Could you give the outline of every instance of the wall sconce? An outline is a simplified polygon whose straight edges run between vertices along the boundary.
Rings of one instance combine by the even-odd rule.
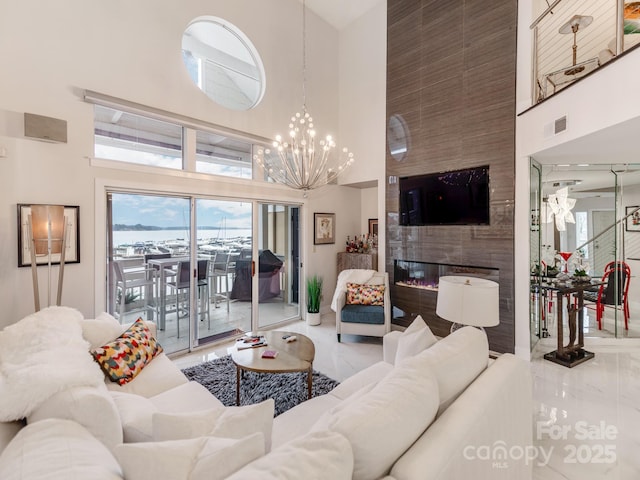
[[[28,218],[28,229],[30,237],[31,262],[35,310],[40,311],[40,300],[36,257],[46,255],[48,259],[48,306],[51,306],[51,255],[60,253],[60,264],[56,305],[60,305],[63,281],[66,240],[66,220],[64,214],[64,205],[31,205],[31,212]]]

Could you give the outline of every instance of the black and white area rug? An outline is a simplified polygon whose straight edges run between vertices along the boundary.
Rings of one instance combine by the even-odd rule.
[[[240,395],[241,405],[255,404],[270,398],[275,400],[275,416],[284,412],[307,399],[307,372],[273,374],[264,374],[252,372],[245,372],[241,382],[241,390]],[[236,367],[232,361],[231,356],[227,356],[181,370],[189,379],[198,382],[206,388],[226,406],[236,406]],[[329,392],[340,383],[314,370],[313,374],[312,397],[320,396]]]

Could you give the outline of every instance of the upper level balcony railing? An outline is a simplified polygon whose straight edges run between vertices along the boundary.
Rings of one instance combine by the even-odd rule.
[[[615,57],[640,43],[640,1],[614,0],[554,0],[541,0],[541,4],[549,7],[543,10],[531,26],[533,36],[533,62],[534,88],[533,97],[537,103],[559,91],[603,65]]]

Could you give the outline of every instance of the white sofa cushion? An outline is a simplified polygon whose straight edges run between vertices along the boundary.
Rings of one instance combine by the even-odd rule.
[[[177,413],[167,413],[157,412],[153,414],[152,424],[153,440],[160,441],[186,439],[209,435],[218,437],[239,439],[256,432],[263,433],[265,441],[265,451],[269,453],[271,446],[271,440],[275,403],[273,399],[269,399],[260,403],[251,405],[234,407],[220,407],[204,411]]]
[[[455,331],[426,350],[415,356],[404,360],[400,365],[413,362],[423,365],[434,373],[437,379],[440,398],[439,415],[445,410],[488,365],[489,357],[488,341],[485,332],[474,327],[468,326]]]
[[[424,362],[406,362],[395,368],[375,386],[364,386],[356,401],[347,401],[346,405],[339,405],[322,416],[312,429],[317,430],[327,429],[340,433],[348,439],[352,447],[354,456],[354,468],[353,479],[358,480],[365,480],[382,477],[388,473],[393,464],[427,428],[436,416],[439,400],[437,381]]]
[[[229,477],[228,480],[327,480],[351,480],[353,471],[353,456],[349,442],[345,437],[335,432],[323,431],[317,431],[299,438],[285,444],[246,466]]]
[[[110,392],[119,413],[121,429],[123,433],[123,440],[125,443],[142,442],[148,442],[153,440],[152,433],[152,420],[153,414],[157,411],[157,407],[147,398],[137,395],[120,392]]]
[[[224,406],[218,399],[202,385],[194,381],[188,381],[186,382],[149,398],[150,401],[161,411],[167,413],[178,413],[187,411],[198,411],[211,409]]]
[[[532,414],[533,405],[531,372],[529,362],[518,358],[511,354],[503,354],[473,381],[448,409],[434,421],[418,440],[393,464],[391,476],[398,480],[484,479],[499,480],[532,479],[532,466],[538,462],[525,455],[516,455],[516,450],[509,450],[513,455],[502,456],[510,449],[534,445]]]
[[[148,442],[153,440],[153,414],[159,412],[174,414],[224,408],[223,404],[205,388],[196,382],[187,382],[150,398],[130,393],[115,391],[110,392],[117,406],[121,421],[125,442]]]
[[[389,373],[393,370],[393,365],[384,361],[380,361],[372,365],[352,376],[347,378],[332,390],[329,394],[341,400],[345,400],[346,399],[366,385],[377,383]]]
[[[52,480],[86,479],[97,480],[119,480],[124,479],[120,465],[106,447],[79,424],[70,420],[54,419],[47,419],[26,426],[18,433],[0,456],[0,478],[7,480],[43,479]]]
[[[82,319],[81,324],[83,337],[90,343],[90,350],[94,350],[99,347],[113,340],[122,334],[126,327],[124,327],[111,315],[105,312],[103,312],[94,319]]]
[[[330,409],[340,404],[341,400],[331,394],[327,394],[309,399],[279,415],[274,419],[272,435],[272,450],[296,438],[303,436],[309,432],[316,421],[326,412]]]
[[[110,390],[140,395],[148,398],[160,394],[177,386],[188,383],[188,379],[173,363],[164,353],[160,353],[149,363],[144,368],[133,380],[124,385],[120,385],[111,381],[107,381],[107,388]]]
[[[241,439],[206,437],[160,442],[125,444],[116,447],[115,454],[123,469],[126,480],[211,480],[224,479],[245,465],[264,455],[264,439],[261,433],[256,433]]]
[[[123,441],[123,431],[121,427],[121,420],[118,409],[111,395],[102,382],[101,382],[97,387],[74,387],[64,390],[53,395],[35,409],[27,418],[27,423],[34,423],[49,418],[53,418],[73,420],[84,427],[107,447],[111,449]]]
[[[411,357],[421,352],[436,343],[437,339],[421,316],[419,314],[401,335],[398,340],[398,344],[394,363],[397,364],[406,358]]]

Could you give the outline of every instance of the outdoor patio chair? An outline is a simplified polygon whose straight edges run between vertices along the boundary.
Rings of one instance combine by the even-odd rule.
[[[137,308],[130,309],[130,311],[134,311],[138,309],[156,311],[156,271],[152,268],[146,267],[142,258],[134,258],[130,259],[121,259],[113,261],[113,269],[115,280],[115,289],[118,308],[117,314],[120,319],[126,312],[127,304],[139,304],[142,300],[142,305]]]
[[[177,337],[180,338],[180,316],[189,316],[189,294],[191,270],[189,261],[183,261],[178,264],[176,277],[174,281],[166,282],[170,289],[175,291],[176,296]],[[208,320],[208,328],[211,329],[210,318],[210,304],[208,276],[209,266],[209,260],[203,259],[198,260],[197,279],[198,297],[200,301],[200,315],[206,315]]]

